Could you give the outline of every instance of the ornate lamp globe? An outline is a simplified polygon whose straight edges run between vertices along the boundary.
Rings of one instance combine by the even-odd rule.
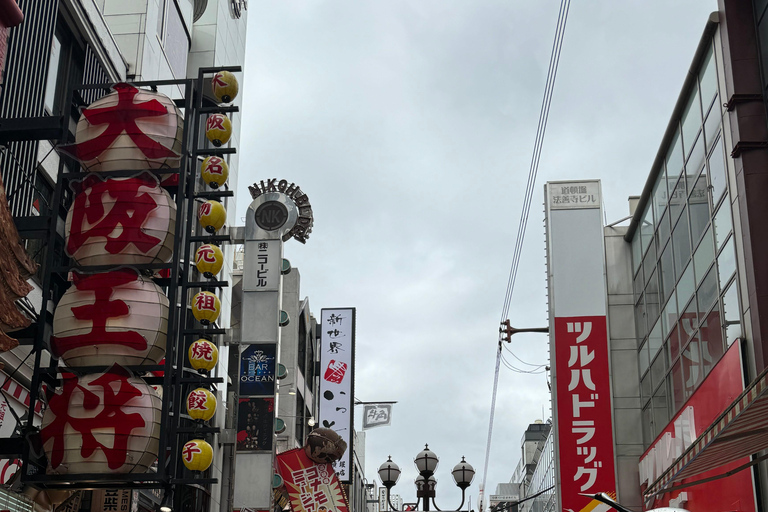
[[[392,461],[391,456],[389,456],[388,461],[382,464],[378,470],[378,473],[383,485],[388,489],[394,486],[397,482],[401,473],[399,466]]]
[[[435,453],[428,449],[428,445],[425,445],[425,449],[417,455],[414,461],[418,471],[422,475],[426,478],[428,478],[433,475],[437,467],[439,460]]]
[[[435,477],[434,476],[430,476],[427,480],[427,484],[428,488],[429,491],[434,492],[436,487],[437,481]]]
[[[470,464],[466,462],[464,457],[462,457],[462,461],[453,468],[452,472],[456,485],[463,490],[469,487],[471,484],[475,474],[475,470]]]
[[[414,481],[417,491],[422,491],[424,486],[425,478],[419,474]]]

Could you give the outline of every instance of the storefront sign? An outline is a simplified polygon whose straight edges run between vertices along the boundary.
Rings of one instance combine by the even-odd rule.
[[[331,463],[319,464],[312,461],[306,454],[304,448],[297,448],[277,455],[277,471],[284,480],[293,512],[348,512],[349,509],[346,498],[336,473],[332,470]]]
[[[129,489],[102,489],[93,491],[91,505],[91,512],[130,512],[132,508],[132,491]]]
[[[266,395],[270,396],[274,395],[275,384],[276,356],[276,344],[253,344],[245,347],[241,353],[240,370],[240,387],[239,392],[240,396]]]
[[[292,200],[298,210],[298,218],[293,228],[282,236],[282,240],[286,241],[292,237],[302,243],[306,243],[313,226],[313,212],[308,196],[294,183],[290,183],[286,180],[268,179],[248,186],[253,200],[264,194],[275,192],[283,194]],[[257,224],[263,229],[268,230],[279,229],[274,227],[268,228],[264,226],[274,226],[282,213],[276,211],[274,206],[266,207],[271,202],[264,202],[257,211]],[[266,209],[260,213],[261,207]]]
[[[695,392],[642,456],[639,463],[640,484],[645,489],[663,474],[677,459],[723,412],[744,390],[743,364],[741,357],[741,344],[737,342],[732,345]],[[678,498],[681,491],[686,493],[686,503],[683,508],[690,510],[736,510],[747,512],[755,512],[753,479],[750,471],[741,471],[729,477],[661,495],[649,508],[672,506],[669,501]],[[699,474],[688,480],[682,480],[683,484],[691,480],[699,480],[724,473],[749,462],[749,456],[708,472]]]
[[[590,511],[601,505],[582,495],[602,493],[615,496],[616,490],[615,463],[612,418],[610,361],[607,331],[607,299],[600,185],[599,181],[547,182],[546,191],[547,254],[550,272],[549,285],[550,305],[550,349],[553,354],[552,381],[555,420],[556,478],[561,509],[576,512]]]
[[[342,457],[333,463],[340,480],[343,482],[351,480],[351,463],[353,419],[355,324],[355,309],[351,308],[321,309],[320,384],[320,399],[319,418],[321,426],[335,430],[347,444],[348,448]]]
[[[237,438],[236,448],[237,452],[250,451],[271,450],[274,433],[274,398],[240,398],[238,409]]]

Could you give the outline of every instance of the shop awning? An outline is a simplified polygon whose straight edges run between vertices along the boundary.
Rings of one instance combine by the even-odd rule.
[[[680,481],[754,454],[768,448],[768,382],[768,368],[760,375],[685,451],[644,493],[648,499]]]

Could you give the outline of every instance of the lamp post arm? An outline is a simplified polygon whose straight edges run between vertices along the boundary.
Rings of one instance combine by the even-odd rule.
[[[390,496],[390,487],[387,487],[387,492],[386,494],[387,498],[387,502],[392,511],[397,511],[397,508],[391,503]]]
[[[460,512],[465,502],[465,493],[466,489],[462,489],[462,497],[461,504],[454,510],[456,511],[446,511],[449,512]],[[432,498],[432,502],[435,508],[438,512],[442,512],[442,510],[436,504],[434,496]]]

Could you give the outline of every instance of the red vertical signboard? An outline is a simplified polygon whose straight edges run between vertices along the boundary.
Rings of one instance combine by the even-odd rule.
[[[562,503],[562,509],[581,512],[592,500],[579,494],[593,494],[603,492],[615,496],[616,489],[611,412],[611,397],[606,316],[582,316],[578,317],[558,317],[554,319],[556,344],[555,354],[559,377],[557,381],[559,450]]]

